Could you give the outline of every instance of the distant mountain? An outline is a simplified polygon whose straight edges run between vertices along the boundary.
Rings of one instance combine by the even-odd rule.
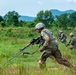
[[[75,11],[73,10],[71,10],[61,11],[54,9],[53,9],[49,11],[53,12],[52,13],[54,17],[57,16],[58,16],[65,13],[71,13]]]
[[[65,13],[71,13],[75,11],[73,10],[60,11],[55,9],[53,9],[49,11],[53,12],[52,13],[54,17],[57,16],[58,16]],[[33,21],[35,18],[36,17],[24,16],[21,15],[21,17],[19,17],[19,20],[28,21]]]
[[[36,17],[24,16],[21,15],[19,18],[19,20],[28,21],[33,21],[35,18]]]

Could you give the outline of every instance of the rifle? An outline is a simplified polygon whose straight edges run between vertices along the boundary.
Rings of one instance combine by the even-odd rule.
[[[69,43],[66,44],[66,47],[70,45],[71,41],[70,39]]]
[[[35,39],[31,39],[33,40],[30,42],[32,45],[36,44],[40,44],[37,50],[31,53],[29,52],[23,52],[23,56],[25,54],[31,54],[32,55],[38,51],[38,50],[41,46],[41,44],[42,46],[44,42],[41,36]]]
[[[39,45],[37,49],[36,51],[35,49],[35,51],[31,53],[29,52],[23,52],[23,57],[24,55],[24,54],[28,54],[32,55],[36,53],[40,47],[42,45]]]
[[[20,51],[15,54],[15,55],[2,65],[2,69],[3,68],[8,65],[7,64],[7,63],[14,59],[14,58],[22,52],[31,45],[38,44],[40,41],[41,37],[37,37],[39,38],[34,39],[27,45],[21,49],[20,50]],[[33,51],[32,55],[34,53]]]

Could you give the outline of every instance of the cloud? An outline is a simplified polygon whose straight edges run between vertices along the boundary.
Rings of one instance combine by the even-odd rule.
[[[42,5],[43,4],[42,1],[38,1],[38,4]]]
[[[68,2],[71,3],[76,3],[76,0],[54,0],[55,2],[60,3]]]
[[[66,1],[74,3],[76,3],[76,0],[66,0]]]

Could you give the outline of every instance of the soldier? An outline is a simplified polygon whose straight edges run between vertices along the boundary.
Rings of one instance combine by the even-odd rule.
[[[66,65],[64,66],[71,67],[70,61],[69,63],[67,60],[63,59],[60,51],[58,48],[58,45],[55,40],[54,37],[48,29],[45,29],[44,24],[42,23],[38,23],[38,25],[37,23],[35,27],[36,31],[36,32],[40,33],[40,35],[44,41],[44,42],[41,49],[40,48],[40,52],[42,52],[42,54],[38,62],[39,62],[40,68],[43,69],[46,67],[46,63],[45,63],[48,57],[53,56],[59,64]]]
[[[73,50],[71,49],[76,49],[76,38],[73,33],[68,34],[70,35],[71,39],[67,45],[66,46],[70,45],[70,49]]]
[[[59,33],[59,38],[62,43],[66,43],[66,35],[62,32],[64,31],[59,30],[60,34]]]

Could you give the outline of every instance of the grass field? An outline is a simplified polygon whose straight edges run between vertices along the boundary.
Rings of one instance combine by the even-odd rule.
[[[46,62],[47,66],[47,71],[45,70],[40,70],[38,63],[38,60],[41,54],[39,50],[37,51],[38,52],[32,55],[30,54],[25,54],[23,57],[22,53],[21,53],[15,57],[15,58],[10,61],[8,60],[11,59],[18,51],[19,53],[20,49],[27,45],[28,45],[31,40],[32,39],[37,37],[38,35],[38,34],[34,32],[33,34],[32,29],[33,28],[21,27],[17,27],[19,28],[13,27],[14,28],[10,27],[6,27],[8,28],[0,28],[0,75],[76,75],[76,67],[72,70],[71,70],[68,68],[64,66],[57,63],[55,59],[52,59],[48,58]],[[67,48],[64,43],[63,45],[59,40],[58,44],[59,42],[59,48],[62,54],[63,58],[67,59],[69,61],[74,65],[76,65],[76,50],[70,50],[68,46]],[[24,50],[24,51],[32,53],[33,52],[38,48],[38,45],[31,45],[31,46]],[[66,32],[64,29],[64,31],[67,35],[68,36],[67,40],[68,42],[70,38],[69,35],[70,32],[73,31],[76,36],[76,30],[67,30]],[[50,29],[54,34],[57,39],[58,30],[57,32],[55,29],[54,29]]]

